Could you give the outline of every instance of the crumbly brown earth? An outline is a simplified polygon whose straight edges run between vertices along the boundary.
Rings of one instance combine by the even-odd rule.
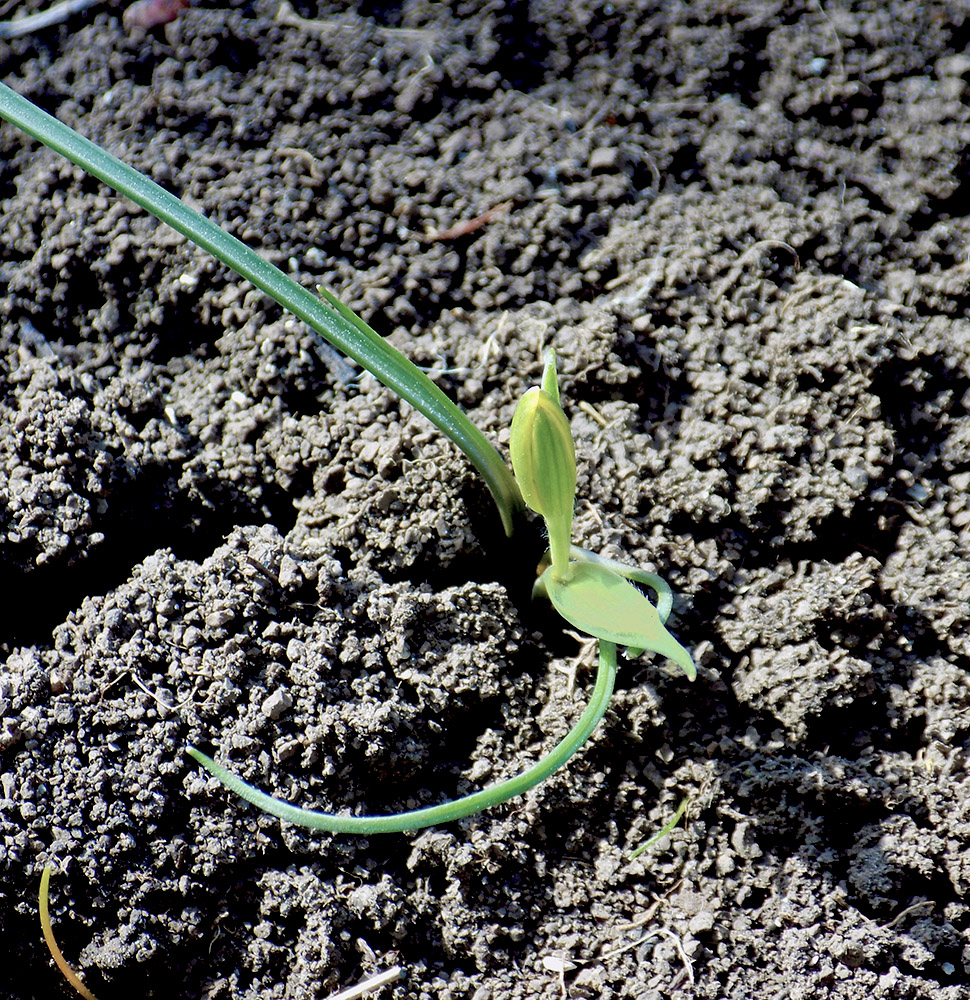
[[[0,128],[0,495],[4,509],[0,550],[0,924],[3,998],[71,996],[39,938],[36,895],[43,864],[53,863],[52,914],[62,948],[100,997],[320,998],[398,964],[407,976],[379,996],[415,1000],[899,997],[958,1000],[970,975],[970,504],[970,110],[970,12],[964,3],[682,2],[297,3],[259,1],[192,7],[166,28],[129,36],[114,5],[0,47],[2,79],[214,217],[310,288],[323,281],[434,377],[503,449],[516,397],[539,376],[542,346],[556,346],[580,464],[577,542],[663,573],[677,594],[672,625],[701,668],[693,686],[648,659],[623,663],[616,699],[593,741],[560,775],[520,799],[463,822],[409,836],[334,837],[287,826],[238,802],[183,755],[187,741],[204,746],[262,788],[309,807],[384,812],[440,801],[519,771],[546,751],[582,712],[591,652],[527,596],[541,545],[536,531],[509,543],[468,463],[425,421],[204,254],[6,124]],[[684,821],[635,860],[629,857],[687,798]]]

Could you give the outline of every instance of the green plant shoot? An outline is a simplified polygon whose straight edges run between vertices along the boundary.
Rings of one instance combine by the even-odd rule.
[[[657,831],[648,838],[629,855],[629,861],[635,860],[647,850],[666,836],[675,828],[685,813],[690,799],[685,796],[679,804],[674,814],[661,829]]]
[[[525,503],[544,518],[548,530],[552,560],[549,572],[559,580],[570,574],[570,541],[576,490],[576,467],[574,445],[568,421],[560,405],[554,358],[547,363],[542,386],[531,387],[521,399],[514,413],[510,434],[510,456],[514,474]]]
[[[535,764],[516,776],[459,799],[420,809],[387,815],[343,815],[304,809],[268,795],[236,776],[194,747],[188,748],[188,753],[228,788],[263,811],[300,826],[337,833],[366,835],[407,832],[468,817],[522,794],[543,781],[565,764],[590,737],[605,713],[611,699],[617,670],[616,645],[602,641],[599,652],[599,666],[593,692],[586,708],[578,721],[562,741]]]
[[[0,83],[0,118],[4,118],[127,197],[230,267],[304,322],[331,345],[354,360],[417,409],[463,451],[485,480],[499,511],[507,535],[511,535],[516,514],[521,510],[521,496],[511,473],[495,449],[462,411],[416,366],[328,291],[321,290],[326,304],[251,249],[194,210],[134,168],[127,165]]]
[[[577,628],[604,641],[627,646],[636,656],[648,649],[675,661],[692,680],[697,672],[689,653],[666,629],[657,608],[630,582],[632,578],[648,584],[660,594],[667,586],[657,578],[617,562],[603,559],[569,544],[576,482],[575,454],[568,422],[560,406],[554,350],[547,353],[541,387],[531,387],[519,402],[511,425],[510,450],[513,470],[526,504],[544,517],[549,537],[551,561],[539,576],[534,593],[547,596],[561,616]]]
[[[626,645],[634,656],[648,649],[675,660],[691,679],[696,671],[688,653],[663,626],[673,604],[669,588],[659,577],[580,549],[570,543],[576,485],[575,453],[568,422],[561,407],[553,352],[548,355],[541,385],[529,390],[517,406],[510,437],[514,477],[495,449],[461,411],[429,378],[330,293],[320,288],[322,301],[241,243],[150,180],[0,83],[0,118],[4,118],[126,196],[246,278],[415,407],[461,449],[482,475],[497,504],[507,535],[524,500],[545,519],[550,542],[547,561],[533,592],[547,595],[566,621],[600,639],[599,666],[591,700],[576,725],[552,751],[521,774],[458,800],[389,816],[346,816],[301,809],[263,793],[226,770],[195,747],[187,752],[231,790],[268,812],[290,822],[317,829],[362,834],[409,831],[466,817],[525,792],[563,766],[591,735],[609,705],[617,668],[617,644]],[[655,607],[630,581],[648,585],[658,595]],[[42,883],[42,923],[45,917],[48,871]]]
[[[675,661],[692,680],[696,671],[690,655],[664,627],[672,606],[671,590],[661,578],[569,544],[576,484],[575,451],[568,423],[560,404],[553,351],[548,353],[541,387],[530,388],[519,402],[512,423],[510,449],[514,471],[525,503],[545,518],[552,545],[542,564],[533,594],[546,594],[565,620],[599,639],[599,666],[592,698],[576,726],[547,756],[521,774],[460,799],[425,808],[391,815],[351,816],[304,809],[268,795],[236,776],[194,747],[188,753],[228,788],[269,814],[305,827],[340,833],[372,834],[409,831],[470,816],[520,794],[544,780],[564,764],[589,739],[609,704],[617,669],[617,644],[626,645],[634,656],[650,649]],[[656,607],[630,581],[649,585],[657,595]]]

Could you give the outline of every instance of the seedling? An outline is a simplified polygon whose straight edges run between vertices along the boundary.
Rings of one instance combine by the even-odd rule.
[[[511,534],[523,500],[545,520],[550,543],[535,586],[535,594],[547,596],[567,622],[599,639],[599,666],[591,700],[574,728],[545,758],[517,776],[460,799],[427,808],[385,816],[344,816],[301,809],[267,795],[232,774],[194,747],[187,752],[230,789],[273,815],[303,826],[335,832],[366,834],[408,831],[469,816],[525,792],[559,769],[589,738],[610,703],[617,667],[617,645],[626,645],[633,656],[649,649],[675,661],[691,679],[696,672],[691,657],[664,627],[673,602],[669,588],[661,578],[571,545],[571,531],[577,478],[574,448],[568,422],[560,405],[554,354],[548,354],[541,383],[522,396],[512,423],[510,446],[514,475],[484,436],[429,378],[330,293],[321,289],[322,301],[244,245],[151,181],[0,83],[0,115],[114,188],[215,256],[306,323],[333,346],[347,354],[420,411],[464,452],[482,475],[493,496],[507,534]],[[645,584],[657,594],[655,607],[633,583]]]
[[[673,815],[664,826],[653,834],[638,846],[629,856],[630,861],[634,860],[670,833],[677,825],[687,810],[689,799],[685,796],[681,801]]]
[[[633,656],[649,650],[675,660],[692,680],[696,671],[691,657],[663,626],[672,603],[669,588],[661,578],[573,546],[570,542],[576,487],[576,469],[573,443],[567,419],[560,406],[554,352],[548,352],[541,386],[530,388],[519,402],[511,426],[510,451],[514,473],[526,504],[544,518],[551,545],[541,565],[545,565],[535,585],[534,594],[548,596],[559,613],[575,627],[604,641],[629,647]],[[660,603],[656,607],[629,581],[635,580],[655,589]],[[660,617],[661,605],[666,613]]]
[[[408,831],[467,817],[525,792],[554,773],[585,743],[606,711],[613,689],[617,667],[617,644],[623,644],[636,656],[649,649],[676,661],[692,680],[696,671],[690,655],[663,626],[673,604],[670,589],[661,578],[601,557],[570,544],[577,475],[573,439],[559,399],[554,351],[548,352],[541,386],[530,388],[518,403],[511,427],[510,450],[515,477],[527,505],[544,517],[551,545],[541,564],[533,595],[548,596],[565,620],[600,640],[599,668],[592,698],[576,726],[549,754],[520,775],[462,798],[426,808],[383,816],[346,816],[299,808],[261,792],[193,747],[188,752],[227,787],[262,810],[299,826],[342,833],[372,834]],[[659,602],[656,607],[629,581],[635,580],[655,590]]]

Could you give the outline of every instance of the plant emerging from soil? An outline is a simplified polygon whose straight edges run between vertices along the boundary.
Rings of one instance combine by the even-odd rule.
[[[292,823],[333,832],[367,834],[408,831],[466,817],[525,792],[559,769],[589,738],[610,703],[617,667],[617,645],[627,646],[632,656],[650,650],[674,660],[691,679],[696,671],[690,655],[664,627],[672,605],[671,590],[661,578],[571,545],[571,534],[577,477],[574,447],[569,425],[560,403],[554,352],[547,355],[541,385],[530,388],[519,402],[512,422],[510,448],[514,476],[489,441],[427,376],[328,291],[320,289],[323,302],[247,247],[139,173],[0,83],[0,115],[128,197],[215,256],[306,323],[333,346],[347,354],[420,411],[463,451],[487,482],[508,535],[524,503],[544,518],[551,546],[542,561],[533,593],[548,597],[565,620],[599,640],[599,668],[590,702],[573,729],[547,756],[517,776],[457,800],[388,816],[346,816],[301,809],[259,791],[193,747],[187,752],[230,789],[262,809]],[[657,594],[655,607],[633,583],[645,584]]]
[[[346,816],[300,808],[266,794],[236,776],[197,749],[189,748],[189,753],[233,792],[272,815],[308,828],[365,835],[408,831],[464,818],[523,793],[552,775],[586,742],[604,714],[612,694],[617,668],[617,644],[626,645],[634,657],[649,649],[675,661],[692,680],[696,672],[691,656],[664,627],[672,605],[671,590],[662,578],[570,545],[577,475],[573,439],[559,399],[554,352],[548,352],[541,386],[531,387],[520,400],[512,422],[510,450],[515,477],[527,505],[544,518],[551,546],[541,562],[533,596],[547,596],[562,616],[573,625],[599,639],[599,666],[592,698],[576,725],[550,753],[521,774],[459,799],[416,810],[381,816]],[[656,608],[630,581],[646,584],[657,593]]]
[[[607,643],[626,645],[634,657],[647,650],[661,654],[677,662],[691,679],[696,672],[690,655],[663,626],[672,603],[668,585],[659,577],[570,545],[576,486],[576,466],[572,436],[560,403],[554,352],[547,353],[542,385],[529,388],[518,404],[511,426],[510,453],[515,477],[527,505],[544,518],[551,546],[539,566],[544,567],[536,582],[533,595],[548,597],[562,617],[579,629]],[[660,604],[656,608],[630,581],[642,582],[656,591]]]

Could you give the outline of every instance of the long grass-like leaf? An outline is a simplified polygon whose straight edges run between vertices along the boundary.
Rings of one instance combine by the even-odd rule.
[[[327,292],[328,306],[242,242],[199,214],[153,181],[0,83],[0,115],[122,194],[213,255],[302,320],[327,341],[362,366],[417,409],[460,448],[484,478],[497,505],[506,533],[511,535],[516,512],[523,506],[515,480],[497,451],[462,412],[421,370],[375,333],[348,309]]]

